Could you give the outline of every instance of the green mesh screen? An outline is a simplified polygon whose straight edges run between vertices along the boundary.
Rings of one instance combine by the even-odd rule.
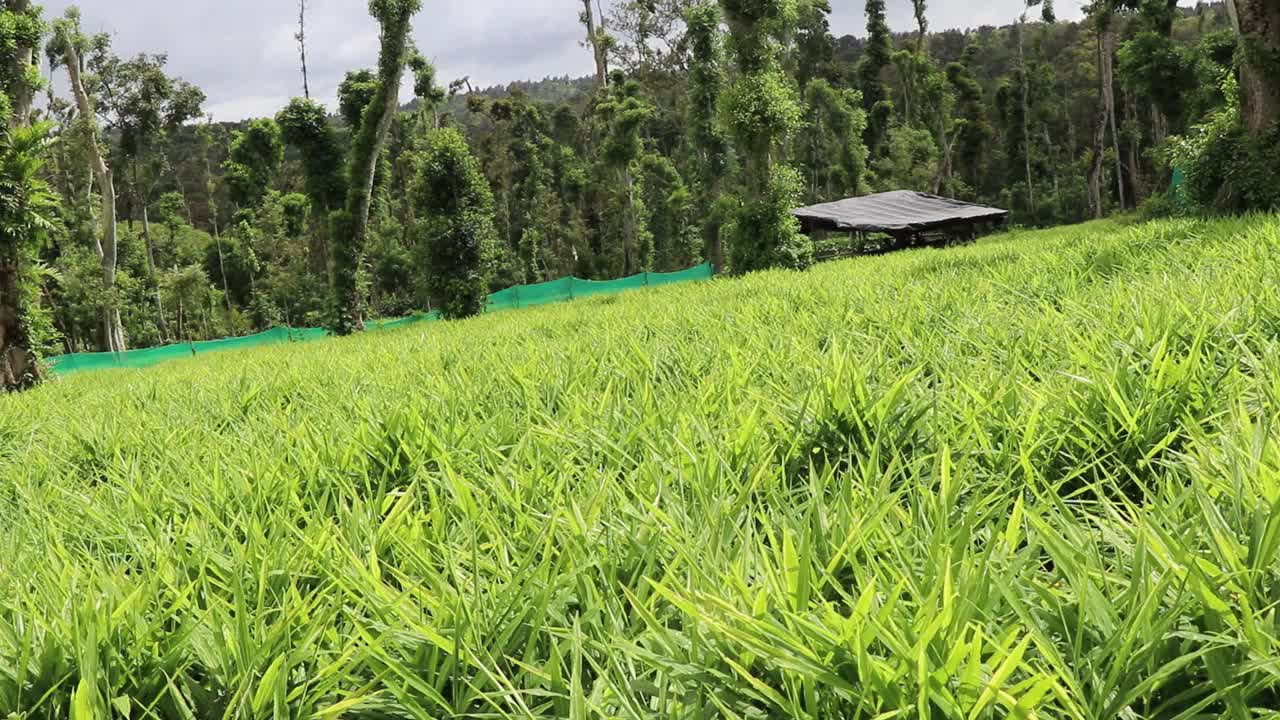
[[[81,353],[57,356],[48,361],[56,374],[118,368],[144,368],[168,361],[219,351],[245,349],[290,342],[305,342],[327,337],[327,331],[319,328],[276,328],[262,333],[243,337],[190,343],[116,353]],[[486,313],[529,307],[605,294],[613,294],[633,289],[709,279],[715,274],[710,262],[684,271],[669,273],[646,273],[612,281],[591,281],[571,277],[545,283],[513,287],[491,295]],[[438,312],[398,319],[369,321],[369,330],[390,330],[439,319]]]

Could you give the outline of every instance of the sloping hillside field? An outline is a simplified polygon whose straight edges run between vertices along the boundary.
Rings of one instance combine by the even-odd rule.
[[[0,403],[0,711],[21,718],[1110,718],[1264,718],[1280,707],[1280,220],[1260,216],[1238,220],[1105,223],[1001,237],[975,246],[832,263],[803,274],[777,273],[653,290],[348,339],[181,360],[152,370],[81,374]]]

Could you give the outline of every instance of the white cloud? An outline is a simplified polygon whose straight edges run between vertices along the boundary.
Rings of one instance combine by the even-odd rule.
[[[370,31],[359,33],[346,38],[335,48],[334,53],[335,59],[341,62],[349,64],[370,64],[376,60],[379,44],[379,35],[375,32]]]
[[[262,60],[272,64],[284,64],[296,61],[298,57],[298,46],[295,37],[296,27],[288,25],[278,26],[263,49]]]
[[[218,122],[239,120],[244,118],[263,117],[273,117],[289,102],[290,97],[286,95],[274,95],[272,96],[242,96],[231,100],[206,104],[205,112]]]

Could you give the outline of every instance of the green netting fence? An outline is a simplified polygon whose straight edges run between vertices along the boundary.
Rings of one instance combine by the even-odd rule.
[[[48,361],[56,375],[95,370],[127,368],[146,368],[168,361],[221,351],[252,348],[283,343],[312,341],[326,337],[329,332],[320,328],[289,328],[279,327],[254,335],[211,341],[193,342],[118,353],[80,353],[57,356]],[[646,273],[612,281],[591,281],[571,277],[545,283],[513,287],[490,295],[486,313],[516,309],[656,286],[710,279],[714,274],[713,265],[706,263],[687,270],[673,273]],[[388,330],[440,319],[435,312],[397,319],[370,321],[367,325],[370,330]]]
[[[1187,181],[1186,176],[1182,169],[1175,167],[1173,170],[1170,189],[1170,194],[1175,195],[1181,192],[1185,192]]]

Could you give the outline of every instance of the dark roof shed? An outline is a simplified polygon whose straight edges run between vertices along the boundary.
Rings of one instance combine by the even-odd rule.
[[[800,219],[806,230],[824,230],[848,232],[876,232],[897,235],[975,225],[979,223],[1003,221],[1009,216],[1009,211],[913,191],[892,191],[796,209],[792,213]]]

